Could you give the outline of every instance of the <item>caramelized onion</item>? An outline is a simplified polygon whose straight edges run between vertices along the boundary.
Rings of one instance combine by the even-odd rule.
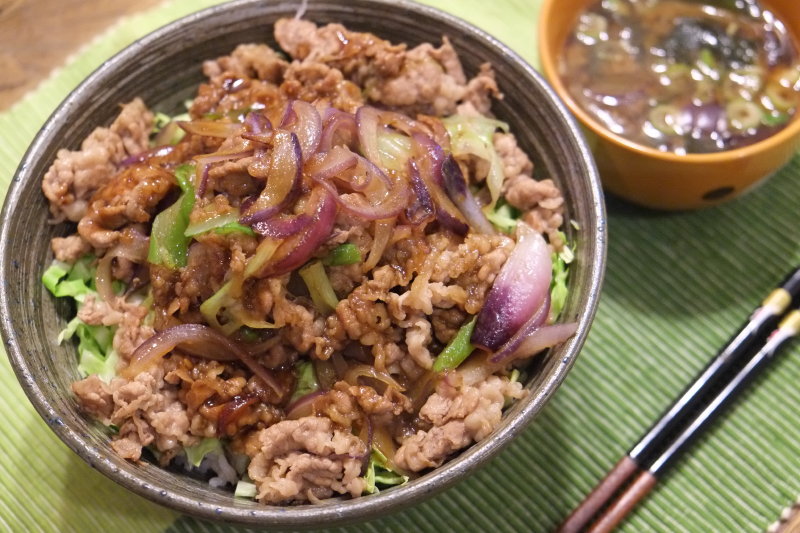
[[[405,211],[405,217],[408,222],[413,225],[420,225],[435,218],[435,209],[430,194],[425,183],[422,179],[413,161],[409,161],[409,178],[413,192],[412,203]]]
[[[183,324],[168,328],[154,335],[140,345],[132,355],[129,366],[119,374],[123,377],[132,380],[139,374],[147,371],[156,366],[163,357],[179,346],[188,346],[194,356],[220,361],[239,361],[271,388],[280,396],[285,393],[272,373],[254,360],[238,346],[226,337],[207,326],[199,324]]]
[[[299,100],[294,100],[287,105],[287,110],[281,123],[280,127],[285,130],[293,132],[299,141],[303,160],[305,160],[315,153],[319,145],[322,132],[322,121],[315,107],[311,104],[307,102]]]
[[[294,420],[308,416],[312,416],[314,414],[313,405],[316,399],[325,394],[325,391],[321,390],[317,390],[299,398],[290,404],[285,409],[286,419]]]
[[[304,213],[296,216],[276,216],[264,221],[256,222],[251,225],[252,229],[257,233],[263,236],[281,239],[294,235],[305,229],[312,223],[312,218],[308,215]]]
[[[302,154],[298,138],[294,133],[284,132],[275,132],[272,154],[267,175],[267,184],[256,201],[249,206],[240,220],[241,224],[251,225],[256,222],[266,220],[284,209],[299,193],[302,176]]]
[[[257,277],[277,276],[292,271],[306,262],[323,242],[329,237],[333,229],[336,213],[336,203],[332,194],[326,189],[320,186],[313,188],[309,199],[305,207],[305,212],[313,221],[300,233],[284,241],[270,258],[258,271],[253,273]]]
[[[435,181],[429,167],[431,163],[427,163],[428,171],[424,172],[420,170],[418,162],[414,160],[409,160],[409,173],[412,184],[419,184],[415,187],[415,191],[424,188],[430,200],[436,218],[443,227],[459,235],[464,236],[469,232],[469,226],[438,184]]]
[[[246,412],[249,407],[258,401],[258,396],[250,394],[237,395],[224,405],[219,414],[217,422],[217,430],[220,435],[227,435],[226,429],[229,425],[235,422]]]
[[[178,126],[188,133],[205,137],[228,138],[240,133],[242,129],[242,124],[207,120],[196,120],[192,121],[177,121]]]
[[[123,232],[118,244],[106,252],[104,256],[99,260],[95,276],[95,284],[99,297],[113,309],[118,309],[119,298],[114,292],[113,287],[112,264],[113,260],[119,258],[128,260],[134,263],[141,264],[146,261],[149,247],[149,238],[134,229]]]
[[[348,149],[341,146],[336,146],[322,154],[318,154],[308,162],[307,167],[309,173],[315,181],[322,182],[326,182],[343,173],[355,167],[358,161],[356,155]]]
[[[209,173],[210,165],[214,163],[240,159],[254,155],[253,149],[244,151],[226,152],[216,152],[203,155],[195,156],[194,159],[197,163],[196,176],[198,176],[198,185],[196,193],[197,197],[203,196],[206,190]]]
[[[244,121],[244,126],[248,133],[256,135],[262,135],[273,130],[270,120],[262,113],[253,110],[252,112],[248,113]]]
[[[351,385],[357,386],[361,384],[357,381],[362,377],[369,378],[379,381],[400,392],[406,390],[391,375],[386,372],[378,370],[371,366],[361,364],[350,367],[344,376],[344,380]]]
[[[392,111],[383,110],[379,112],[379,125],[387,125],[394,129],[407,135],[410,137],[416,133],[428,134],[423,124],[403,114]]]
[[[479,233],[492,235],[496,233],[495,229],[485,216],[480,206],[470,190],[466,180],[459,166],[450,153],[444,160],[439,168],[442,176],[441,180],[448,195],[464,216],[472,229]]]
[[[377,140],[380,126],[379,123],[379,112],[374,108],[367,106],[362,106],[357,110],[355,119],[357,126],[359,144],[363,155],[370,161],[380,161],[380,153],[378,149]]]
[[[358,141],[358,130],[355,117],[351,114],[334,108],[328,108],[325,113],[325,117],[323,123],[323,128],[319,145],[319,151],[326,152],[337,146],[344,145],[354,149]]]
[[[135,164],[144,162],[152,158],[167,156],[175,150],[175,145],[167,145],[165,146],[161,146],[132,155],[128,156],[119,163],[119,168],[125,168]]]

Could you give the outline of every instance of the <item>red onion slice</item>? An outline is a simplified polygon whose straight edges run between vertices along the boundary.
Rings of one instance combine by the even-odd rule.
[[[252,156],[255,152],[252,150],[228,152],[216,152],[208,154],[195,156],[193,159],[197,162],[196,175],[197,188],[196,191],[196,197],[200,197],[205,194],[207,187],[210,165],[214,163],[241,159]]]
[[[552,273],[551,255],[543,236],[523,224],[519,224],[517,244],[495,280],[478,315],[477,321],[471,340],[473,344],[489,351],[494,351],[518,332],[542,305],[549,293]]]
[[[379,111],[379,124],[390,126],[392,128],[409,136],[419,133],[426,134],[426,128],[419,122],[414,120],[403,114],[391,111],[384,111]]]
[[[355,119],[357,124],[359,145],[362,153],[368,160],[375,162],[381,161],[380,154],[377,143],[378,134],[380,126],[379,121],[379,113],[377,109],[367,106],[363,106],[357,110]]]
[[[315,400],[326,393],[324,390],[317,390],[299,398],[287,406],[285,410],[286,414],[286,419],[293,420],[313,415],[313,404]]]
[[[379,220],[393,218],[400,214],[407,205],[409,196],[408,190],[397,175],[388,176],[379,168],[364,157],[354,154],[344,147],[336,147],[322,156],[317,156],[312,161],[310,170],[312,179],[324,187],[334,195],[338,204],[346,211],[366,220]],[[340,193],[333,182],[333,180],[356,193]]]
[[[309,161],[306,168],[314,181],[327,181],[355,167],[358,161],[356,155],[346,148],[341,146],[337,146],[324,153],[318,154]]]
[[[281,123],[281,128],[294,133],[298,138],[301,149],[303,160],[305,160],[315,153],[319,144],[322,132],[322,121],[315,107],[311,104],[307,102],[299,100],[291,101],[287,107],[287,111]]]
[[[480,206],[470,190],[461,169],[451,154],[444,159],[440,168],[442,175],[442,182],[448,195],[453,201],[467,220],[471,228],[479,233],[492,235],[496,233],[495,229],[485,216]]]
[[[197,356],[220,361],[239,361],[271,388],[280,396],[285,392],[270,371],[259,364],[229,339],[218,332],[207,326],[199,324],[183,324],[178,326],[170,327],[156,334],[139,346],[132,355],[129,366],[120,373],[122,377],[133,379],[139,374],[148,370],[156,365],[164,356],[179,346],[186,344],[190,346],[192,354]]]
[[[513,355],[529,335],[544,325],[549,315],[551,302],[549,292],[541,305],[528,320],[516,333],[490,356],[490,362],[495,363],[499,362]]]
[[[239,221],[243,224],[250,225],[256,222],[266,220],[279,212],[294,199],[299,192],[302,178],[302,154],[298,138],[294,133],[278,131],[274,136],[274,146],[267,176],[267,184],[256,201],[249,206]]]
[[[355,117],[351,114],[334,108],[328,108],[325,113],[322,132],[318,150],[322,152],[326,152],[337,146],[343,145],[351,148],[355,148],[358,140],[358,130]]]
[[[254,231],[262,236],[282,239],[294,235],[307,228],[308,225],[312,223],[312,218],[303,212],[302,214],[295,216],[277,216],[264,221],[255,222],[251,226]]]
[[[118,166],[121,168],[125,168],[135,164],[141,163],[149,159],[156,157],[162,157],[168,155],[174,151],[176,147],[173,145],[167,145],[165,146],[161,146],[132,155],[128,156],[120,162]]]
[[[426,170],[424,171],[420,169],[421,164],[413,159],[409,161],[409,171],[410,179],[412,184],[418,182],[423,184],[433,205],[433,210],[436,218],[443,227],[459,235],[464,236],[469,232],[469,227],[458,210],[447,197],[445,193],[437,183],[433,176],[431,169],[431,165],[436,164],[432,161],[423,161],[423,166]]]
[[[309,199],[305,207],[305,212],[312,220],[305,230],[283,242],[264,266],[254,273],[254,277],[263,278],[269,276],[277,276],[292,271],[308,261],[316,250],[330,235],[333,229],[336,215],[336,202],[333,195],[326,188],[317,186],[313,188]]]
[[[248,133],[256,135],[262,135],[272,131],[273,129],[271,122],[264,114],[256,111],[250,111],[245,118],[244,123],[243,123]]]
[[[432,220],[435,216],[435,209],[429,192],[426,185],[420,176],[418,169],[415,167],[409,170],[409,178],[413,192],[412,203],[405,211],[405,217],[408,222],[413,225],[419,225]],[[409,161],[409,166],[414,165],[413,161]]]
[[[524,339],[515,352],[511,353],[507,358],[500,358],[496,355],[492,357],[491,361],[495,363],[527,358],[535,355],[546,348],[554,346],[570,338],[577,330],[578,324],[574,322],[570,323],[562,323],[542,326],[532,332]]]

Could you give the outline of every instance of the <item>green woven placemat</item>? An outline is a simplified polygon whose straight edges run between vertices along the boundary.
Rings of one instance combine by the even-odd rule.
[[[754,192],[725,206],[694,213],[662,214],[641,210],[610,200],[608,269],[601,305],[589,339],[570,377],[538,419],[506,451],[466,481],[415,508],[351,529],[362,531],[550,531],[641,434],[787,270],[800,262],[800,211],[798,207],[799,158]],[[800,389],[800,346],[788,350],[676,468],[620,529],[624,532],[731,532],[763,530],[800,491]],[[28,403],[5,358],[0,358],[0,408],[5,418],[0,440],[0,531],[118,532],[165,531],[241,532],[245,530],[183,517],[128,493],[84,464],[53,435]],[[98,64],[134,39],[178,17],[216,2],[177,0],[125,20],[69,61],[66,66],[12,109],[0,115],[0,188],[4,192],[28,143],[57,103]],[[450,11],[491,32],[536,65],[535,29],[540,0],[427,0],[430,4]]]

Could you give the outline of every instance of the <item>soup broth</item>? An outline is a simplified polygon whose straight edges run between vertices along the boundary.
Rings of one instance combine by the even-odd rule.
[[[755,0],[725,0],[698,2],[686,0],[599,0],[581,15],[565,45],[559,67],[567,89],[576,103],[607,129],[638,144],[680,154],[717,152],[746,146],[776,133],[792,119],[800,101],[800,64],[797,46],[782,22]]]

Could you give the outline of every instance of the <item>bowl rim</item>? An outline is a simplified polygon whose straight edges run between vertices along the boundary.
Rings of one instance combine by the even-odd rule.
[[[587,127],[594,133],[605,140],[637,154],[667,162],[683,164],[711,164],[754,157],[762,153],[791,142],[800,136],[800,109],[798,109],[785,127],[774,134],[760,141],[739,148],[710,153],[688,153],[683,155],[659,150],[639,144],[611,131],[596,120],[577,103],[564,85],[558,69],[558,60],[564,42],[552,43],[551,37],[553,25],[548,23],[552,19],[551,14],[555,9],[564,9],[559,0],[543,0],[538,23],[538,38],[539,54],[543,72],[557,94],[567,105],[572,113]],[[793,37],[800,43],[800,32],[791,32]],[[587,4],[594,0],[582,0]]]
[[[597,308],[606,262],[606,216],[599,176],[588,146],[577,123],[544,78],[516,53],[489,34],[454,15],[408,0],[362,0],[381,7],[403,8],[415,16],[446,24],[461,34],[473,36],[523,69],[530,78],[540,85],[565,128],[565,134],[574,141],[583,166],[587,169],[586,181],[590,207],[596,230],[593,256],[588,256],[585,278],[586,304],[577,314],[578,330],[565,346],[562,359],[538,390],[519,403],[525,402],[513,415],[513,422],[501,426],[492,435],[470,447],[434,471],[402,487],[366,497],[333,501],[327,504],[291,507],[263,506],[256,508],[236,507],[232,496],[229,505],[208,505],[157,485],[143,484],[135,474],[119,468],[98,449],[87,444],[86,436],[58,421],[58,413],[32,375],[31,366],[23,353],[21,340],[12,324],[12,304],[6,291],[0,291],[0,329],[13,370],[34,408],[61,440],[87,463],[113,481],[149,500],[187,514],[213,520],[223,519],[241,524],[268,527],[312,527],[316,524],[337,525],[373,519],[425,499],[457,482],[493,457],[528,425],[563,381],[574,363],[587,336]],[[0,216],[0,280],[14,275],[9,246],[10,215],[28,180],[38,178],[24,175],[43,148],[48,145],[50,132],[82,95],[103,80],[107,73],[136,58],[142,49],[195,21],[244,6],[264,4],[261,0],[235,0],[186,15],[140,38],[107,60],[74,89],[58,106],[36,135],[14,174]],[[326,0],[310,0],[309,11],[316,5],[325,6]],[[286,7],[294,13],[297,6],[282,2],[275,9]]]

